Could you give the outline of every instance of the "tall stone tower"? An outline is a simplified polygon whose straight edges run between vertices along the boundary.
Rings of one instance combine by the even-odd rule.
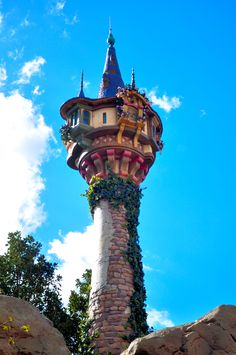
[[[162,125],[159,115],[151,108],[151,104],[145,95],[139,91],[136,86],[133,70],[130,84],[124,85],[121,75],[114,46],[115,40],[110,28],[107,42],[108,46],[103,74],[98,94],[98,98],[92,99],[85,96],[83,88],[83,75],[81,81],[81,88],[79,96],[68,100],[61,106],[60,113],[66,124],[61,128],[62,138],[68,152],[67,163],[69,167],[78,171],[89,185],[87,195],[94,220],[99,220],[100,230],[98,231],[99,243],[97,249],[97,259],[92,269],[92,288],[90,298],[90,314],[93,321],[92,330],[98,330],[99,336],[96,340],[96,349],[100,355],[118,355],[136,337],[146,334],[148,329],[146,321],[145,303],[146,295],[143,280],[143,271],[137,229],[141,192],[139,185],[145,178],[156,157],[156,153],[162,149]]]

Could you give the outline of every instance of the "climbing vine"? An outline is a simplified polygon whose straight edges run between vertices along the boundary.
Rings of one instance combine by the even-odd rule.
[[[74,138],[72,136],[72,126],[71,128],[68,124],[64,125],[60,128],[59,133],[60,131],[61,138],[64,143],[65,144],[69,142],[70,141],[74,141]]]
[[[107,200],[115,209],[122,205],[126,208],[127,229],[129,234],[129,238],[128,247],[125,256],[129,262],[133,270],[134,280],[133,278],[134,291],[130,301],[131,314],[128,321],[133,331],[127,339],[129,342],[136,338],[148,334],[147,315],[145,309],[146,291],[144,285],[144,275],[142,265],[142,260],[141,249],[139,245],[139,239],[137,231],[140,202],[142,195],[142,190],[130,179],[123,179],[110,172],[110,175],[105,179],[95,178],[93,183],[89,187],[85,195],[88,199],[92,216],[95,208],[101,200]]]

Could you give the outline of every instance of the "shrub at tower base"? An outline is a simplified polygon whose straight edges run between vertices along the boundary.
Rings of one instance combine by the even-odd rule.
[[[129,235],[128,247],[123,256],[130,264],[133,271],[133,283],[134,291],[129,304],[131,312],[127,325],[131,326],[132,332],[126,338],[129,342],[138,337],[148,334],[147,315],[145,309],[146,291],[144,285],[144,276],[142,262],[141,249],[139,245],[139,239],[137,231],[140,202],[142,195],[142,190],[129,179],[123,179],[110,172],[110,175],[105,179],[94,178],[94,182],[89,187],[85,195],[88,199],[92,216],[95,209],[101,200],[106,200],[110,203],[112,207],[117,208],[122,205],[126,208],[126,214],[127,228]]]

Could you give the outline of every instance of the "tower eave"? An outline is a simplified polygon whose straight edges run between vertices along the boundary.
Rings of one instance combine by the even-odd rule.
[[[85,105],[89,106],[93,109],[95,108],[115,106],[117,98],[115,96],[113,97],[107,97],[92,99],[90,98],[74,97],[68,100],[64,103],[62,105],[60,108],[60,113],[61,117],[65,120],[67,119],[67,112],[71,109],[76,105]]]

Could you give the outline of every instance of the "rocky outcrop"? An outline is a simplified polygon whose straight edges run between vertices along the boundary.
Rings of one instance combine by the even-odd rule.
[[[169,328],[156,332],[150,334],[142,338],[139,338],[132,342],[129,347],[122,355],[236,355],[236,306],[222,305],[213,310],[197,321],[180,326]]]
[[[36,354],[45,355],[68,355],[70,353],[66,346],[64,339],[60,332],[54,328],[52,322],[40,314],[38,310],[27,302],[17,298],[0,295],[0,355],[38,355]]]

